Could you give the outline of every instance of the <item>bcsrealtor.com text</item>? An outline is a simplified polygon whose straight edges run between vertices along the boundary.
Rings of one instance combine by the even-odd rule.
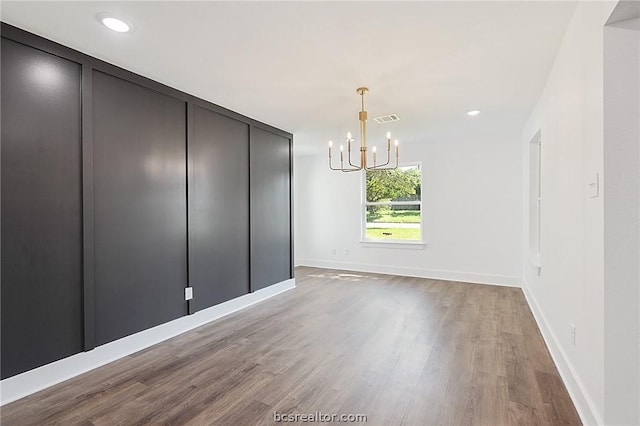
[[[277,423],[283,422],[284,423],[289,422],[318,423],[336,422],[345,423],[363,423],[367,422],[367,416],[364,414],[352,414],[350,413],[346,414],[324,413],[317,411],[313,413],[282,413],[274,412],[273,420]]]

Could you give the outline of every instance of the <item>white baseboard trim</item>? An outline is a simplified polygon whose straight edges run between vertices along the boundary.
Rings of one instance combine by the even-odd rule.
[[[90,351],[77,354],[0,381],[0,405],[6,404],[69,379],[183,333],[272,297],[295,287],[295,279],[290,279],[203,310],[154,327],[97,347]]]
[[[525,279],[522,286],[525,297],[537,323],[542,335],[556,366],[580,417],[584,425],[604,425],[603,420],[587,391],[561,346],[555,334],[549,326],[545,316],[543,312],[540,308],[535,298],[528,288],[528,284]]]
[[[514,287],[521,287],[521,278],[516,276],[491,275],[487,274],[438,270],[421,268],[389,265],[365,264],[307,259],[298,259],[296,266],[304,266],[364,272],[385,274],[433,279],[464,282],[478,284],[484,284]]]

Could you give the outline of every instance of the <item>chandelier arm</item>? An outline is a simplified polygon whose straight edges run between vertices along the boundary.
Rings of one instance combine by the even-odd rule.
[[[398,168],[396,167],[387,167],[376,166],[372,167],[368,167],[364,170],[369,171],[376,171],[391,170],[395,170]]]
[[[333,167],[332,164],[331,158],[329,158],[329,168],[334,171],[340,171],[345,172],[358,171],[362,169],[360,168],[355,167],[351,168],[345,168],[344,166],[338,167]]]
[[[385,163],[376,165],[374,162],[374,166],[370,167],[367,168],[370,170],[375,170],[380,169],[385,166],[387,166],[390,162],[391,157],[390,156],[390,150],[387,150],[387,160]]]
[[[356,165],[351,162],[351,145],[349,141],[348,148],[348,164],[353,168],[357,168],[358,170],[362,169],[362,164],[361,162],[360,166]]]
[[[343,170],[340,168],[336,168],[332,166],[332,158],[333,157],[329,156],[329,167],[331,170],[338,171]]]
[[[368,166],[367,165],[366,170],[380,170],[382,169],[389,164],[388,161],[387,163],[375,165],[373,166]],[[394,167],[389,167],[392,168],[396,168]]]
[[[398,168],[398,158],[396,155],[396,161],[394,166],[388,167],[384,167],[389,161],[383,165],[381,165],[370,167],[366,167],[365,170],[370,171],[389,170],[394,170]]]

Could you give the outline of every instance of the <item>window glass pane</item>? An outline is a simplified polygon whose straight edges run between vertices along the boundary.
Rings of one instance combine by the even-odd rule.
[[[366,198],[367,202],[409,201],[420,201],[421,193],[421,175],[420,166],[416,165],[414,166],[400,167],[393,170],[366,171]]]
[[[366,239],[411,240],[421,240],[421,216],[420,205],[415,205],[385,205],[367,206],[366,211]]]

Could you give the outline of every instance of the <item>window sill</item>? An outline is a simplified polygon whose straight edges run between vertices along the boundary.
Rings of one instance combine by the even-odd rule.
[[[361,240],[360,243],[361,247],[366,248],[383,248],[404,249],[423,250],[427,244],[423,241],[412,241],[390,240]]]

